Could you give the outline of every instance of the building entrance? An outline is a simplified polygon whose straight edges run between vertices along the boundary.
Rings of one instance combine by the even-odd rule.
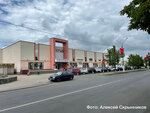
[[[63,68],[63,64],[59,63],[56,64],[56,69],[60,70],[61,69]]]
[[[51,38],[50,41],[50,69],[55,69],[55,68],[59,69],[63,67],[67,69],[68,67],[67,62],[68,64],[68,41],[66,40],[59,39],[55,38]],[[59,43],[63,44],[63,47],[58,49],[58,48],[55,47],[55,43]]]
[[[56,63],[55,65],[56,69],[61,70],[64,68],[66,68],[67,63]]]

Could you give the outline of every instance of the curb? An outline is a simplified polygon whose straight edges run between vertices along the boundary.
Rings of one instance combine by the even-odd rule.
[[[25,89],[33,88],[43,86],[49,85],[54,83],[49,82],[51,83],[45,83],[37,85],[30,86],[18,88],[16,88],[8,90],[0,91],[0,93],[3,93],[11,91],[15,91]]]
[[[145,70],[135,70],[122,72],[118,72],[108,73],[103,73],[99,75],[101,76],[110,75],[123,74],[133,72],[137,72],[146,71],[148,69],[143,69]]]

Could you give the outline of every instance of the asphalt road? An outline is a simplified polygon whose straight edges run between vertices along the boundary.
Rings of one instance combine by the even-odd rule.
[[[78,76],[76,76],[74,80],[61,82],[39,87],[32,88],[13,91],[0,93],[0,113],[150,113],[150,71],[143,71],[141,72],[135,72],[123,74],[114,75],[110,76],[99,76],[99,74],[93,74]],[[125,106],[129,108],[125,110]],[[136,110],[135,107],[139,107]]]

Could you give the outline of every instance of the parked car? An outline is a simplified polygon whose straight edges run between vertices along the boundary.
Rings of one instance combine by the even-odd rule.
[[[67,70],[71,72],[75,75],[80,75],[81,73],[80,69],[76,69],[78,68],[74,69],[69,69]]]
[[[48,78],[50,81],[56,81],[69,80],[70,79],[71,81],[74,77],[73,73],[66,71],[60,71],[62,72],[57,72],[57,73],[53,75]]]
[[[109,72],[111,70],[109,68],[103,67],[102,70],[102,72]]]
[[[117,66],[116,71],[123,71],[123,68],[122,67],[118,67]]]
[[[129,67],[125,67],[125,70],[131,70],[131,67],[127,66]]]
[[[116,71],[116,68],[114,67],[110,67],[109,70],[112,71]]]
[[[102,68],[98,67],[95,68],[96,72],[102,72],[104,70]]]
[[[88,73],[96,73],[96,72],[95,68],[88,68]]]
[[[81,68],[80,71],[81,74],[87,74],[88,73],[88,69],[86,68]]]
[[[104,69],[105,72],[110,72],[112,70],[110,68],[106,67]]]

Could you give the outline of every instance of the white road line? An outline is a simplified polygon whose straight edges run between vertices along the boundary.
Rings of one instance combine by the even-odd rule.
[[[28,103],[16,106],[4,109],[0,110],[0,112],[4,112],[10,110],[19,108],[31,105],[42,102],[54,99],[65,96],[80,92],[88,90],[95,88],[100,87],[111,84],[126,80],[128,79],[121,79],[116,81],[105,83],[106,84],[102,84],[90,87],[79,90],[78,90],[71,92],[59,95],[55,96],[40,100]]]

